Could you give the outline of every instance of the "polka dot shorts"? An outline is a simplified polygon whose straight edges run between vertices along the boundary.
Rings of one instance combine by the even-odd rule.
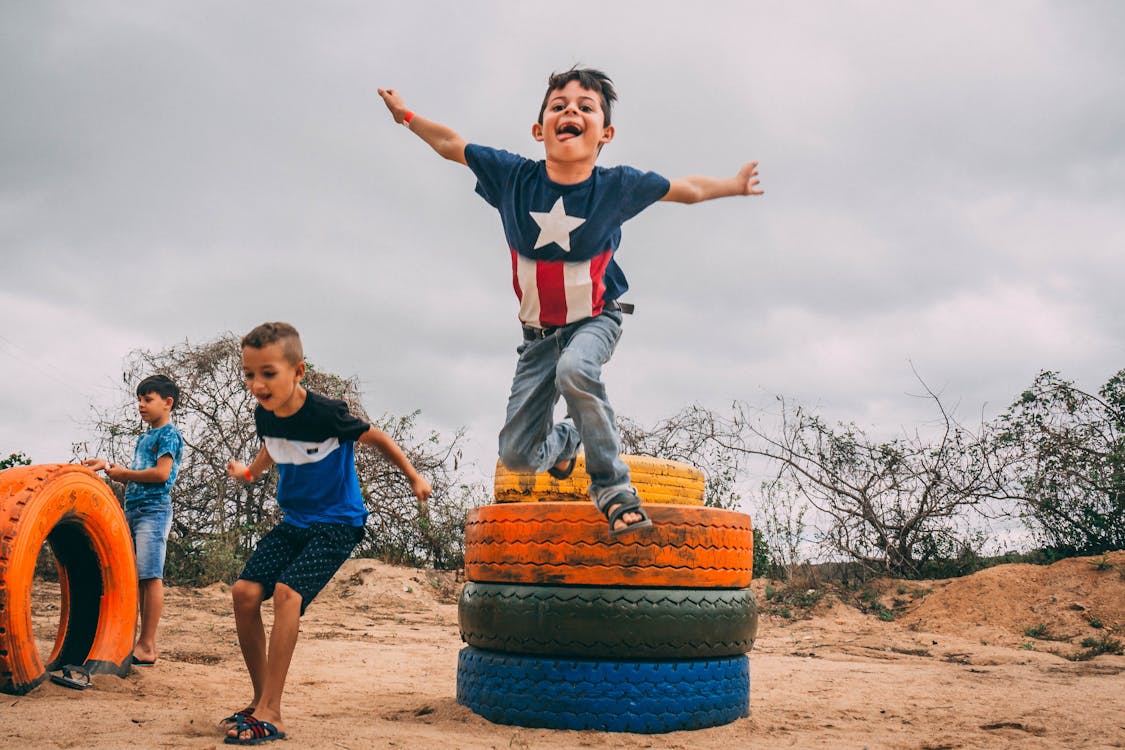
[[[270,598],[277,583],[283,583],[302,596],[301,614],[333,576],[364,536],[364,526],[324,523],[313,523],[306,529],[282,522],[263,537],[238,578],[259,583],[265,588],[264,599]]]

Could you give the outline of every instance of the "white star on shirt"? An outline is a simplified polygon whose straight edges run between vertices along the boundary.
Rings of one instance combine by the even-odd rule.
[[[561,195],[551,209],[549,213],[529,211],[530,215],[540,228],[539,236],[533,249],[537,249],[553,242],[557,243],[564,252],[570,252],[570,232],[585,222],[585,218],[567,216]]]

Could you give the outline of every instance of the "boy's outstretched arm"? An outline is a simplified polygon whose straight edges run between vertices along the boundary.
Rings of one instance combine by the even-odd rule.
[[[373,427],[369,427],[367,431],[358,438],[359,442],[376,447],[386,457],[405,475],[411,484],[413,493],[420,502],[426,502],[432,493],[432,488],[429,482],[418,473],[405,454],[389,435],[384,432]]]
[[[761,195],[765,192],[759,188],[757,162],[744,164],[734,178],[716,178],[701,176],[693,176],[671,180],[669,190],[661,200],[688,204],[723,197],[742,195]]]
[[[456,131],[442,124],[411,113],[396,90],[379,88],[378,92],[397,123],[404,124],[444,158],[466,165],[465,152],[466,141]],[[410,120],[406,120],[409,114]]]

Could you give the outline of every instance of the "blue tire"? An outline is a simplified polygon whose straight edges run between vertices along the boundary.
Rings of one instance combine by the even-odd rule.
[[[523,727],[644,733],[662,733],[723,725],[749,715],[749,659],[743,655],[725,658],[646,661],[581,660],[502,654],[466,647],[459,654],[457,681],[457,702],[492,722]]]

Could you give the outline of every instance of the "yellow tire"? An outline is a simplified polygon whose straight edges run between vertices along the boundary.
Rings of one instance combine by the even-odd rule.
[[[643,503],[704,505],[705,481],[702,470],[685,463],[644,456],[621,455],[622,460],[630,467],[631,481]],[[494,486],[494,496],[497,503],[526,502],[573,502],[589,500],[587,492],[591,479],[586,471],[584,455],[579,455],[573,473],[566,480],[557,480],[546,473],[536,474],[513,472],[497,462]]]

